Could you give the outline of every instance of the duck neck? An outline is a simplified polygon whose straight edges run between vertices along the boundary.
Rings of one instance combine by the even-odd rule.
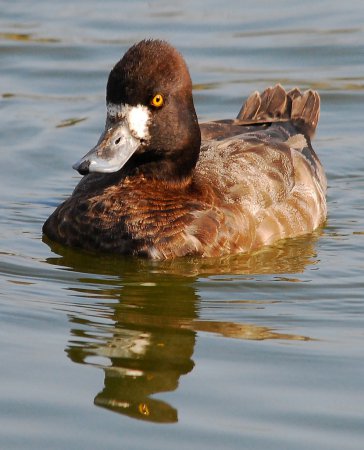
[[[130,162],[130,175],[142,175],[147,178],[151,179],[167,181],[178,181],[190,178],[198,160],[200,148],[199,147],[193,149],[193,153],[189,148],[187,152],[183,150],[174,153],[171,158],[165,155],[158,155],[158,153],[150,152],[136,156]]]

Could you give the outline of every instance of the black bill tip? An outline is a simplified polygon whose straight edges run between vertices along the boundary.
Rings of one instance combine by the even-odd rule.
[[[85,160],[79,163],[78,162],[73,165],[72,167],[79,172],[79,174],[83,175],[87,175],[89,172],[90,161],[89,160]]]

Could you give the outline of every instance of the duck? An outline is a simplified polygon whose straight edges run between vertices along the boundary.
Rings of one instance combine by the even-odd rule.
[[[145,39],[133,45],[110,71],[106,89],[106,125],[96,145],[72,166],[83,176],[68,199],[57,207],[43,225],[44,237],[56,243],[94,253],[113,253],[161,260],[190,256],[206,258],[253,252],[280,240],[308,234],[324,224],[327,214],[326,193],[327,183],[324,169],[311,144],[318,123],[320,111],[320,96],[315,90],[300,91],[297,87],[287,91],[279,84],[259,92],[255,91],[247,99],[235,119],[218,120],[199,124],[194,105],[191,79],[187,65],[181,54],[165,40]]]

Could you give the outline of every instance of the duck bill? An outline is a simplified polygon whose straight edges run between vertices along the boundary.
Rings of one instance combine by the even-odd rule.
[[[130,132],[127,122],[123,121],[111,126],[107,123],[105,130],[102,134],[96,146],[71,167],[76,170],[82,175],[88,174],[90,172],[110,173],[115,172],[121,169],[140,146],[140,140],[133,136]]]

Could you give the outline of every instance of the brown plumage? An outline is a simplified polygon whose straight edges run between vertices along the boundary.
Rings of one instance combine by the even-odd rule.
[[[324,222],[326,215],[326,181],[323,169],[311,145],[311,140],[317,125],[319,114],[319,95],[312,90],[302,93],[297,89],[287,92],[279,85],[249,97],[235,120],[211,122],[198,127],[188,81],[189,75],[181,57],[172,47],[161,41],[143,41],[131,49],[111,73],[115,83],[108,92],[108,107],[107,132],[113,132],[114,122],[125,121],[125,110],[114,115],[115,105],[133,105],[146,113],[147,131],[129,160],[112,173],[89,173],[84,176],[70,198],[57,208],[44,225],[43,231],[51,239],[66,245],[92,250],[144,256],[160,259],[189,255],[213,256],[252,251],[280,239],[309,233]],[[153,70],[159,70],[155,54],[157,48],[162,61],[169,56],[178,60],[174,66],[182,73],[176,74],[183,79],[188,77],[180,88],[158,81],[158,88],[151,86],[150,93],[161,92],[164,96],[164,105],[156,110],[148,106],[148,95],[133,102],[133,89],[137,89],[138,81],[125,83],[125,77],[134,77],[124,67],[130,67],[132,58],[146,59],[151,46],[154,52]],[[91,153],[78,162],[76,168],[84,174],[95,166],[99,172],[98,162]],[[96,148],[98,159],[104,150],[102,138]],[[171,120],[172,126],[165,122],[171,114],[178,114],[178,120]],[[168,143],[156,141],[155,132],[159,137],[168,135]],[[118,71],[121,63],[123,72],[118,86]],[[175,94],[178,98],[178,110],[173,101]],[[146,65],[139,62],[139,68]]]

